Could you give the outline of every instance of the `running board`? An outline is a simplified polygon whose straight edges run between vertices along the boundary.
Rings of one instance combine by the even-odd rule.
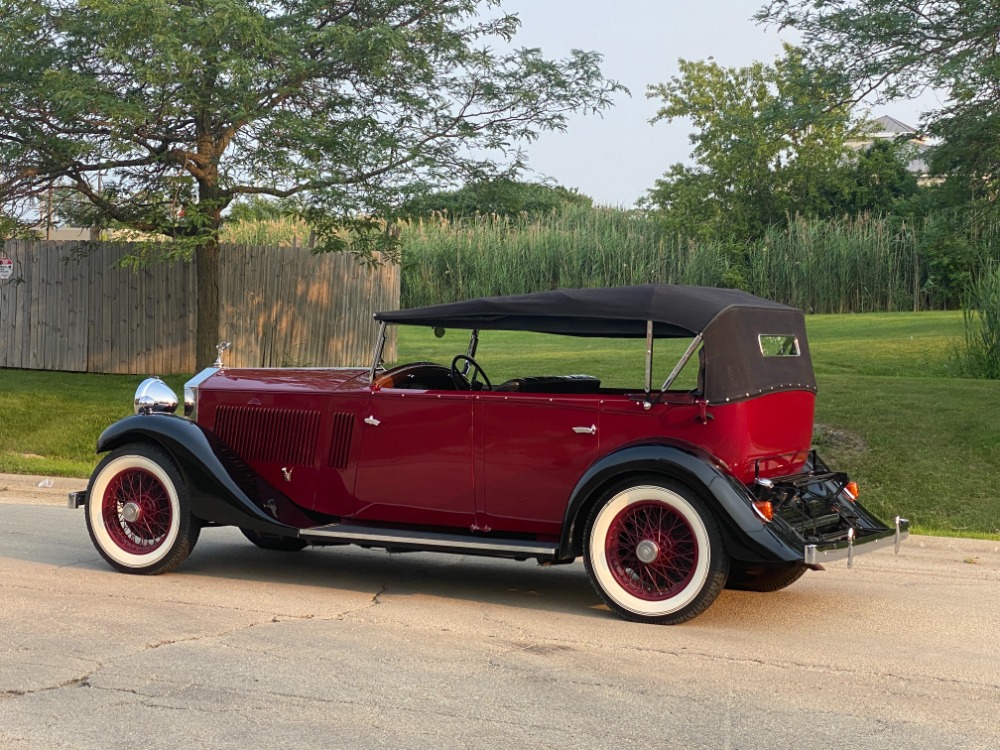
[[[537,558],[540,562],[556,560],[559,545],[554,542],[543,542],[512,539],[494,539],[467,535],[380,528],[351,524],[332,524],[324,526],[299,530],[299,537],[307,541],[319,544],[340,543],[354,544],[364,547],[376,547],[391,550],[430,551],[522,559]]]

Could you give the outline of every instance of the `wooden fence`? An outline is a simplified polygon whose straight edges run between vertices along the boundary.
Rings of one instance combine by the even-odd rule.
[[[120,243],[30,242],[8,241],[0,255],[12,260],[12,276],[0,280],[0,367],[108,373],[153,374],[192,373],[211,363],[195,362],[196,271],[193,263],[161,262],[134,271],[120,266],[121,259],[136,250]],[[399,308],[399,267],[391,264],[371,269],[342,254],[314,255],[303,249],[224,245],[220,261],[221,338],[233,343],[224,360],[233,367],[369,365],[375,328],[372,311]],[[394,340],[387,343],[386,360],[395,359]]]

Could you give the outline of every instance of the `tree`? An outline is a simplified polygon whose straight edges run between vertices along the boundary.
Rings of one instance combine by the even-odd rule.
[[[409,183],[452,182],[464,175],[486,176],[521,164],[518,142],[532,140],[540,131],[564,129],[567,112],[603,110],[620,86],[600,74],[598,53],[577,51],[561,62],[546,60],[537,48],[498,53],[488,44],[510,42],[518,26],[517,17],[497,11],[499,0],[193,0],[6,0],[0,8],[0,204],[24,200],[55,183],[86,198],[101,219],[170,238],[169,253],[195,259],[198,280],[197,357],[212,358],[219,333],[218,239],[226,208],[241,196],[299,197],[324,250],[345,250],[342,227],[353,231],[352,251],[370,259],[377,250],[393,247],[379,219],[388,215]]]
[[[830,176],[827,182],[828,213],[833,216],[846,215],[855,216],[866,213],[881,215],[898,214],[908,217],[918,212],[911,202],[919,190],[917,176],[908,170],[907,163],[913,152],[909,143],[886,140],[878,140],[868,145],[860,148],[841,164]]]
[[[524,215],[533,216],[550,213],[571,205],[592,206],[592,199],[576,191],[557,185],[519,181],[506,177],[470,182],[456,190],[434,191],[412,197],[401,206],[400,214],[410,218],[425,217],[438,213],[453,217],[463,217],[485,214],[513,217]]]
[[[1000,55],[996,4],[990,0],[921,0],[824,0],[772,0],[756,16],[758,21],[798,30],[812,63],[842,75],[851,85],[843,99],[851,103],[872,96],[881,101],[912,97],[929,88],[942,90],[948,99],[942,108],[923,114],[930,134],[939,137],[942,143],[932,158],[931,169],[953,181],[962,181],[972,196],[994,202],[1000,182]]]
[[[674,164],[649,194],[650,203],[664,210],[679,233],[720,236],[742,240],[760,236],[768,226],[784,221],[789,213],[822,214],[829,213],[829,179],[848,159],[847,141],[861,137],[866,124],[852,121],[850,106],[841,103],[845,93],[842,80],[806,65],[804,51],[786,45],[784,55],[770,65],[759,62],[743,68],[725,68],[712,61],[679,61],[680,73],[667,83],[649,87],[647,96],[664,100],[652,122],[689,118],[696,129],[692,137],[694,166]]]

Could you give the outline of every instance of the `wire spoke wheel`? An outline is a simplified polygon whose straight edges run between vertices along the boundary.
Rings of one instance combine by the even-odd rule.
[[[134,554],[147,554],[156,550],[163,544],[170,530],[173,513],[173,508],[167,491],[157,477],[144,469],[128,469],[116,475],[108,484],[101,499],[104,522],[110,536],[119,547]]]
[[[606,553],[612,574],[623,588],[639,598],[654,601],[675,596],[690,582],[695,572],[699,548],[695,532],[683,517],[674,509],[659,503],[650,501],[635,504],[622,510],[611,523],[607,535]]]
[[[172,570],[186,558],[197,541],[201,525],[190,513],[187,492],[182,476],[170,456],[157,446],[145,443],[137,443],[119,448],[107,455],[99,464],[91,478],[87,493],[86,514],[88,530],[95,546],[104,559],[115,568],[125,572],[155,574]]]
[[[614,611],[627,619],[674,625],[692,618],[708,607],[724,586],[728,569],[728,559],[715,518],[705,504],[687,488],[664,479],[650,477],[644,482],[624,482],[611,488],[595,506],[587,526],[585,565],[595,589]]]

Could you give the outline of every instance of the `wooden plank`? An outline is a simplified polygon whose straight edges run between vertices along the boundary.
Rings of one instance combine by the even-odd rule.
[[[105,245],[102,250],[104,271],[102,279],[101,296],[101,341],[102,351],[100,372],[109,373],[113,372],[116,359],[115,340],[113,325],[115,309],[115,298],[117,287],[117,281],[120,270],[111,265],[117,261],[118,254],[112,245]]]
[[[16,347],[15,336],[17,330],[17,322],[20,317],[20,296],[17,291],[21,285],[19,265],[20,261],[15,242],[9,241],[3,243],[1,255],[12,260],[12,276],[6,280],[0,280],[0,367],[15,367],[14,360]]]
[[[43,315],[45,298],[44,281],[44,270],[42,266],[43,252],[41,252],[40,244],[35,242],[36,246],[29,257],[29,271],[30,317],[31,322],[28,334],[27,365],[30,369],[44,369],[43,355],[44,339],[44,329],[48,324]]]
[[[24,368],[29,367],[30,351],[31,317],[32,283],[32,256],[35,250],[36,243],[22,242],[21,246],[22,258],[22,270],[24,283],[19,291],[23,296],[20,307],[22,315],[20,323],[20,333],[17,337],[18,350],[17,355],[18,366]]]
[[[89,287],[87,269],[89,262],[89,255],[81,255],[81,246],[78,242],[68,268],[70,293],[67,305],[68,350],[67,365],[70,370],[80,372],[87,371],[87,360],[89,309]]]

